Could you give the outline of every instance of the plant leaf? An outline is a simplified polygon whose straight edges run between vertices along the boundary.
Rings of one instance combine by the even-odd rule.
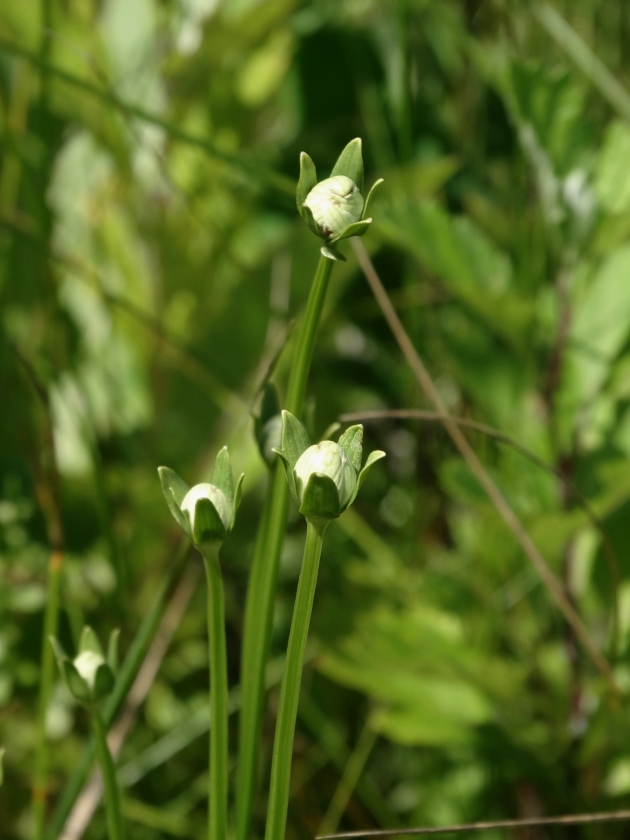
[[[332,245],[332,244],[354,236],[362,236],[367,232],[372,222],[372,218],[359,221],[354,223],[345,228],[343,232],[333,239],[328,243]]]
[[[330,477],[314,472],[309,478],[304,494],[300,511],[306,518],[334,519],[340,516],[341,511],[337,487]]]
[[[370,203],[374,193],[377,187],[383,182],[383,178],[381,178],[375,181],[370,190],[366,199],[363,211],[363,219],[366,219],[367,215],[368,207]]]
[[[79,653],[89,651],[103,656],[103,651],[97,636],[90,626],[85,626],[82,631],[79,642],[78,649]]]
[[[222,491],[228,500],[232,501],[234,497],[234,486],[231,463],[227,446],[224,446],[217,454],[212,476],[211,483]]]
[[[363,426],[359,424],[350,427],[339,437],[338,444],[345,452],[357,473],[361,471],[363,435]]]
[[[384,451],[376,450],[371,452],[367,459],[364,467],[359,473],[356,485],[350,500],[346,507],[349,507],[354,501],[362,485],[366,478],[369,471],[374,464],[379,460],[387,456]]]
[[[293,414],[286,410],[282,410],[282,425],[281,448],[282,452],[293,470],[299,458],[310,445],[310,441],[307,433],[303,425]]]
[[[186,535],[191,539],[191,533],[189,524],[187,519],[181,510],[181,504],[185,496],[190,488],[183,481],[173,470],[167,467],[159,467],[158,471],[164,496],[170,511],[173,516]]]
[[[347,144],[337,160],[330,177],[340,176],[345,176],[349,178],[356,184],[361,192],[363,188],[364,172],[362,153],[362,142],[361,138],[356,138]]]
[[[332,245],[329,245],[320,247],[320,252],[323,256],[335,261],[346,262],[346,257],[342,254]]]
[[[296,192],[296,201],[299,212],[303,204],[310,191],[317,185],[317,176],[315,164],[307,153],[303,152],[300,155],[300,174]]]

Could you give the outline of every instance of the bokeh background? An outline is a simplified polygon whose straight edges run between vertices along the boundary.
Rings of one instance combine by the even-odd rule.
[[[267,475],[253,438],[251,417],[267,374],[306,298],[319,247],[296,213],[293,196],[300,150],[311,153],[323,178],[348,140],[363,137],[367,179],[385,178],[365,244],[450,412],[492,426],[566,477],[564,481],[506,441],[475,430],[468,437],[583,617],[623,691],[630,689],[630,11],[627,0],[398,0],[1,0],[0,28],[0,744],[6,749],[0,832],[6,840],[31,837],[30,803],[46,584],[51,550],[63,549],[60,637],[71,650],[85,621],[102,636],[119,626],[124,654],[178,553],[178,534],[161,496],[156,467],[169,464],[189,482],[204,479],[217,449],[227,442],[247,482],[236,529],[224,546],[230,673],[236,707],[245,587]],[[387,450],[354,507],[330,528],[324,552],[296,739],[288,838],[302,840],[319,831],[547,815],[624,807],[630,798],[630,723],[627,699],[615,699],[438,422],[387,418],[367,423],[366,444]],[[207,668],[203,589],[192,553],[171,603],[171,623],[119,761],[133,840],[205,836]],[[344,412],[428,408],[347,245],[348,262],[336,265],[309,386],[308,424],[317,437]],[[303,521],[291,511],[276,608],[256,833],[261,831],[278,680],[277,658],[286,642],[304,535]],[[88,736],[85,716],[57,682],[46,720],[50,749],[50,812]],[[517,839],[629,837],[620,825],[512,832]],[[272,374],[281,392],[292,357],[290,339]],[[105,838],[104,817],[99,809],[84,837]]]

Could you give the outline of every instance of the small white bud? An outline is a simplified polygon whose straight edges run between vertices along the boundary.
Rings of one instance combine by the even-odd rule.
[[[304,203],[310,210],[324,237],[329,240],[339,236],[350,225],[361,220],[364,204],[364,200],[356,184],[349,178],[345,176],[335,176],[319,182],[309,193]]]
[[[231,504],[223,492],[215,486],[209,483],[202,483],[194,486],[190,489],[182,501],[181,506],[182,512],[188,513],[190,523],[193,533],[195,529],[195,523],[194,519],[195,515],[196,503],[201,499],[208,499],[212,504],[216,510],[226,530],[230,529],[232,517],[231,512]]]
[[[91,691],[94,691],[95,686],[96,672],[101,665],[105,664],[105,660],[103,656],[93,651],[88,650],[81,653],[74,659],[73,663],[80,676],[84,679]]]
[[[343,449],[333,441],[325,440],[318,444],[311,446],[303,453],[295,464],[294,473],[299,502],[303,501],[304,493],[310,477],[313,473],[324,475],[332,479],[336,486],[339,494],[339,502],[342,509],[349,502],[355,487],[357,479],[357,474]]]

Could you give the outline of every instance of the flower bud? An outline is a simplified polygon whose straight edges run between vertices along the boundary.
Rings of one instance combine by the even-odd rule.
[[[58,642],[54,637],[50,637],[62,676],[71,694],[81,703],[89,707],[105,698],[113,690],[115,679],[114,675],[117,665],[117,649],[118,631],[113,631],[110,636],[107,655],[106,657],[94,632],[90,627],[84,627],[79,643],[79,651],[76,657],[72,660],[67,656]]]
[[[309,209],[324,238],[328,240],[334,239],[342,234],[348,226],[361,220],[364,204],[363,198],[356,184],[348,177],[340,175],[320,181],[308,194],[303,204]]]
[[[89,687],[90,691],[94,691],[97,669],[102,665],[107,663],[103,655],[93,651],[87,650],[79,654],[73,661],[74,666],[80,675],[85,681]]]
[[[336,442],[327,440],[309,447],[299,458],[295,465],[294,472],[299,503],[303,503],[304,491],[308,483],[310,476],[314,473],[327,476],[333,481],[338,491],[340,508],[344,508],[350,500],[357,481],[357,474],[343,449]]]
[[[222,524],[226,532],[231,528],[231,505],[223,492],[217,487],[208,483],[202,483],[192,487],[187,493],[181,504],[181,510],[188,515],[192,533],[195,534],[200,531],[200,523],[196,521],[198,508],[197,503],[203,499],[207,499],[212,505],[218,514]]]
[[[207,542],[223,541],[234,524],[235,515],[240,503],[243,474],[234,485],[229,453],[226,446],[217,455],[213,471],[211,483],[201,483],[191,488],[172,470],[166,467],[158,468],[162,488],[169,510],[186,535],[198,547]]]
[[[300,511],[309,521],[318,520],[323,521],[337,518],[352,504],[370,468],[376,461],[385,456],[384,452],[372,451],[362,469],[362,451],[363,429],[360,425],[352,426],[341,435],[338,443],[326,440],[312,446],[306,431],[298,419],[285,409],[282,413],[282,427],[281,446],[273,450],[282,460],[291,492],[298,505]]]

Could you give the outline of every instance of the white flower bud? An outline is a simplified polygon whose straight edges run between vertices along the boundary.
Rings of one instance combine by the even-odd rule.
[[[80,676],[84,679],[91,691],[94,691],[97,670],[101,665],[105,664],[105,660],[103,656],[93,651],[88,650],[81,653],[74,659],[73,663]]]
[[[341,234],[350,225],[361,220],[364,204],[364,200],[356,184],[349,178],[345,176],[336,176],[321,181],[309,192],[304,203],[310,210],[325,239],[332,239]]]
[[[306,449],[295,464],[294,473],[299,502],[303,501],[304,493],[310,477],[313,473],[324,475],[332,479],[338,489],[340,507],[343,509],[350,499],[357,481],[357,474],[343,449],[336,443],[328,439]]]
[[[201,499],[208,499],[212,504],[216,510],[226,530],[230,529],[232,520],[231,503],[220,489],[209,483],[202,483],[194,486],[188,491],[181,504],[181,508],[182,512],[188,513],[191,528],[194,534],[195,528],[195,511],[197,502]]]

